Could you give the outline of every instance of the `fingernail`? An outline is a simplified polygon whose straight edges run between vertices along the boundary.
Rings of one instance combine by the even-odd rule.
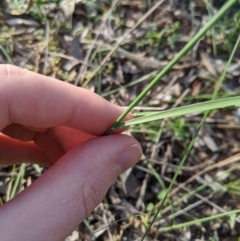
[[[142,155],[142,149],[140,145],[138,144],[134,144],[128,147],[121,153],[116,161],[118,171],[120,175],[122,173],[135,164],[139,161]]]

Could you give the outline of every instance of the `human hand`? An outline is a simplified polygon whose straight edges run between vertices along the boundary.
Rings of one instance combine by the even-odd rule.
[[[30,186],[12,200],[0,207],[0,231],[1,241],[52,240],[62,240],[77,227],[80,222],[91,213],[104,197],[107,191],[118,175],[136,163],[141,157],[141,147],[135,139],[129,136],[118,134],[107,136],[101,136],[122,112],[122,108],[112,104],[95,94],[88,91],[57,80],[9,65],[0,65],[0,164],[13,164],[25,162],[31,162],[50,167],[45,173]]]

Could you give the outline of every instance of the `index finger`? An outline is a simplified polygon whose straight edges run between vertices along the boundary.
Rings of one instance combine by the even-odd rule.
[[[34,73],[24,69],[9,65],[0,65],[0,130],[2,130],[9,124],[15,123],[35,128],[47,128],[64,125],[87,132],[94,135],[101,135],[112,125],[118,116],[122,113],[123,109],[120,107],[110,103],[101,97],[85,89],[74,86],[65,82],[60,81],[53,78]]]

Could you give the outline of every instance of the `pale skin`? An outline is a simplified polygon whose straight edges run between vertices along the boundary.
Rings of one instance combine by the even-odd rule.
[[[142,153],[140,145],[134,138],[118,133],[108,136],[102,136],[103,134],[123,111],[121,107],[111,104],[99,96],[91,92],[60,81],[9,65],[0,65],[0,164],[9,165],[25,162],[35,163],[50,167],[40,178],[13,199],[0,207],[0,241],[10,241],[14,240],[23,241],[29,240],[40,241],[44,240],[61,241],[76,228],[79,223],[92,212],[92,211],[101,201],[117,176],[135,164],[140,158]],[[131,119],[130,115],[125,119]]]

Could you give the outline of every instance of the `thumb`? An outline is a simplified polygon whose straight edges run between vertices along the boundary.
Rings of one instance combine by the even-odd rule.
[[[101,202],[109,188],[118,175],[133,165],[140,159],[142,152],[139,143],[131,137],[123,135],[114,135],[91,139],[80,146],[73,149],[62,157],[59,161],[23,192],[11,201],[7,203],[0,208],[0,233],[3,241],[14,240],[41,240],[63,240],[85,217],[89,215],[96,206]]]

